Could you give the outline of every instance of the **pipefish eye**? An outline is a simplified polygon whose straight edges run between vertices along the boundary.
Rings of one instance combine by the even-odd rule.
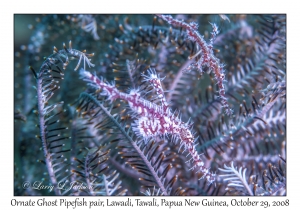
[[[224,79],[225,77],[225,76],[222,72],[220,75],[221,79]]]

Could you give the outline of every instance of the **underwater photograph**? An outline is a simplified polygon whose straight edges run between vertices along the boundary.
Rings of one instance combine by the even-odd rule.
[[[14,14],[14,160],[14,196],[286,196],[286,23],[286,14],[71,14]]]

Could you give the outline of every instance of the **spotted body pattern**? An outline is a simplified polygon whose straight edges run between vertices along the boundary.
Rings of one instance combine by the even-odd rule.
[[[136,120],[132,124],[133,130],[136,134],[138,136],[144,139],[145,143],[151,138],[157,136],[166,137],[170,136],[175,143],[179,138],[181,146],[184,146],[184,151],[188,150],[188,154],[192,156],[188,162],[193,162],[193,166],[191,170],[197,169],[209,183],[213,183],[215,180],[215,174],[211,173],[204,165],[204,163],[197,151],[196,151],[194,142],[195,138],[190,129],[191,125],[188,123],[182,122],[180,118],[173,113],[171,111],[165,98],[161,83],[161,79],[156,75],[155,70],[151,69],[148,70],[148,75],[144,75],[144,81],[148,82],[155,90],[162,105],[158,105],[142,98],[137,90],[131,90],[129,94],[121,92],[116,88],[114,84],[109,84],[105,82],[89,72],[82,69],[80,73],[83,79],[89,83],[89,84],[97,89],[102,89],[108,96],[109,100],[113,101],[117,99],[121,99],[128,102],[131,109],[135,115]]]
[[[213,43],[216,37],[219,32],[218,27],[213,22],[212,26],[213,30],[211,33],[211,37],[209,45],[205,40],[203,36],[198,32],[198,24],[194,22],[188,23],[174,18],[170,15],[156,15],[158,16],[171,25],[177,27],[183,28],[187,33],[187,37],[192,41],[196,42],[198,47],[198,52],[189,59],[194,58],[199,55],[201,55],[199,60],[192,63],[186,70],[188,71],[192,69],[198,69],[201,73],[203,72],[202,68],[206,66],[214,73],[214,78],[216,82],[219,89],[219,97],[226,114],[229,116],[232,116],[233,112],[229,105],[228,100],[225,94],[224,79],[225,81],[225,68],[224,70],[225,65],[221,63],[219,59],[214,55],[213,47]]]

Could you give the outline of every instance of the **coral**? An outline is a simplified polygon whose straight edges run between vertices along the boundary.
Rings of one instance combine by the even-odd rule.
[[[21,195],[249,195],[286,195],[286,15],[280,15],[126,15],[36,15],[35,23],[30,24],[31,35],[28,42],[15,48],[14,164],[14,195]],[[20,16],[23,24],[30,15],[15,15]],[[25,181],[31,184],[27,189],[22,186]]]

